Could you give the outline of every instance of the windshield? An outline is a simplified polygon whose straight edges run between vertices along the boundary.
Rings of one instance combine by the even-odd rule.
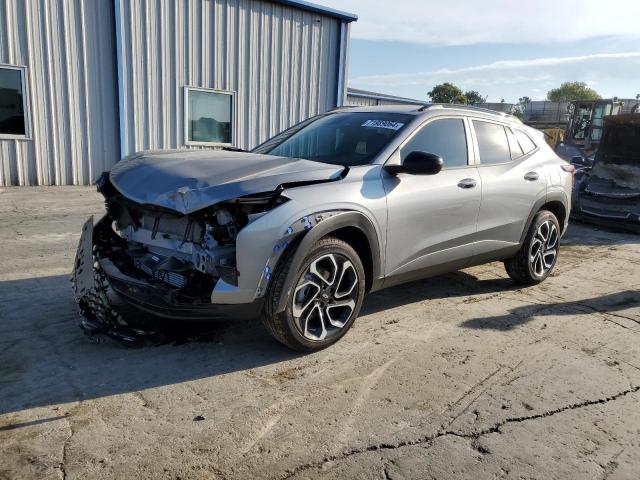
[[[280,134],[253,150],[256,153],[295,158],[301,158],[320,162],[350,166],[369,164],[376,156],[409,122],[414,117],[409,114],[374,112],[341,112],[315,117],[299,124]]]

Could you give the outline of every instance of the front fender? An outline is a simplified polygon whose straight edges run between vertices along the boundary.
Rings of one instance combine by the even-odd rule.
[[[286,291],[281,295],[279,303],[276,309],[276,313],[282,312],[286,307],[286,301],[295,283],[297,273],[308,252],[317,241],[333,232],[346,227],[354,227],[360,230],[367,238],[372,256],[372,272],[374,289],[381,276],[382,264],[381,249],[373,222],[362,213],[357,211],[338,210],[336,211],[322,212],[305,217],[300,222],[313,222],[312,227],[307,227],[296,249],[290,269],[287,273],[285,281]]]
[[[325,210],[301,214],[296,202],[292,200],[252,222],[239,232],[236,242],[236,251],[237,269],[239,273],[237,286],[227,284],[221,279],[216,283],[211,296],[212,303],[223,303],[227,304],[248,303],[264,296],[278,262],[286,250],[296,243],[296,250],[291,270],[295,272],[311,247],[317,240],[335,230],[349,226],[359,228],[368,240],[372,255],[372,265],[374,285],[381,274],[383,261],[380,243],[374,224],[364,213],[355,210],[337,209]],[[287,279],[288,286],[294,273],[289,272]],[[288,219],[283,223],[282,218]]]

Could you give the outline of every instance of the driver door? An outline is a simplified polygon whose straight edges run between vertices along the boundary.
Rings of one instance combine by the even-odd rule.
[[[382,179],[387,198],[388,217],[386,251],[385,285],[459,268],[473,256],[473,243],[476,232],[481,198],[481,181],[477,168],[469,162],[473,158],[468,123],[465,117],[438,117],[428,121],[411,136],[390,159],[388,163],[400,163],[411,151],[420,151],[437,154],[443,158],[443,169],[435,175],[415,175],[404,173],[393,175],[383,170]]]

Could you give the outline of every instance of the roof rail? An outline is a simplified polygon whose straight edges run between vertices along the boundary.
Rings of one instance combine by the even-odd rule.
[[[463,104],[441,103],[429,103],[421,107],[418,111],[424,111],[431,108],[442,108],[459,109],[477,111],[487,113],[513,119],[521,120],[514,115],[505,112],[501,112],[485,108],[477,107],[470,105]]]

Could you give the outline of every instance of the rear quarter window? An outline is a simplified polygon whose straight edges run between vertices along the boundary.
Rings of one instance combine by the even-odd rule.
[[[525,154],[529,153],[537,148],[536,144],[532,141],[528,135],[521,131],[516,129],[515,134],[519,144]]]
[[[473,124],[476,135],[479,150],[480,164],[496,164],[511,162],[511,154],[506,132],[503,125],[476,120],[473,120]]]

